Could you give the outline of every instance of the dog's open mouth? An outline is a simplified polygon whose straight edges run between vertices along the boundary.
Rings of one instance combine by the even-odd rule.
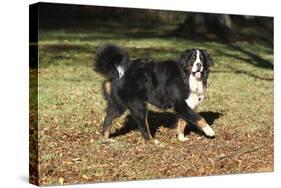
[[[201,74],[202,74],[200,70],[196,70],[198,71],[192,72],[193,76],[194,76],[199,79],[201,78]]]

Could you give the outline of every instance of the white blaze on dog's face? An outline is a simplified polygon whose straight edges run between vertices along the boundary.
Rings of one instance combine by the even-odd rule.
[[[192,74],[198,79],[200,79],[202,75],[203,68],[203,64],[200,57],[201,55],[201,53],[197,48],[196,53],[196,57],[191,70]]]

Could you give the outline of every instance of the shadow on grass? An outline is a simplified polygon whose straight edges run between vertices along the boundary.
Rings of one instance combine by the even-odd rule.
[[[162,113],[150,111],[149,110],[147,118],[151,134],[154,138],[157,131],[160,127],[163,127],[171,129],[175,129],[178,117],[177,114],[169,112],[160,112]],[[128,133],[134,130],[137,130],[137,125],[136,123],[130,115],[128,115],[126,120],[122,128],[118,129],[112,134],[109,136],[113,137],[117,137]],[[200,112],[199,114],[204,117],[208,124],[212,126],[215,120],[219,118],[222,114],[223,113],[215,112],[208,111],[206,112]],[[185,134],[189,134],[190,132],[194,132],[197,134],[202,135],[201,131],[199,131],[195,125],[190,124],[186,127],[185,132]]]
[[[43,61],[45,62],[40,62],[40,67],[42,68],[46,68],[50,66],[51,65],[59,65],[56,60],[60,59],[61,60],[68,60],[72,62],[72,63],[67,64],[63,64],[67,66],[70,65],[85,65],[91,64],[94,62],[95,58],[96,50],[98,46],[81,45],[77,44],[73,45],[74,44],[53,44],[51,45],[45,45],[43,50],[48,53],[49,57],[49,59],[53,59],[55,60]],[[133,59],[142,58],[153,58],[153,55],[165,57],[163,58],[159,58],[155,59],[156,61],[172,59],[175,61],[181,52],[176,49],[172,48],[166,48],[144,47],[143,48],[137,47],[139,48],[133,47],[129,47],[131,48],[126,48],[126,49]],[[90,54],[91,61],[83,61],[79,59],[79,55],[81,56],[85,54]],[[171,56],[171,58],[166,58],[167,55]]]
[[[232,70],[212,70],[212,74],[215,73],[223,73],[232,74],[230,73],[239,74],[243,74],[253,78],[257,80],[269,81],[273,81],[274,79],[274,77],[273,76],[263,77],[260,76],[255,74],[252,72],[244,70],[239,70],[232,67],[228,67]]]
[[[50,45],[45,45],[43,49],[46,52],[48,52],[50,60],[40,62],[40,67],[45,68],[51,65],[62,65],[56,60],[67,60],[63,65],[84,65],[88,66],[94,62],[96,47],[88,45],[75,44],[54,44]],[[273,70],[273,63],[267,60],[261,56],[247,49],[237,45],[228,43],[230,44],[225,44],[228,50],[223,50],[219,48],[206,45],[206,49],[214,49],[215,51],[211,56],[222,56],[236,59],[247,64],[250,64],[257,67],[269,70]],[[127,49],[132,58],[132,59],[139,58],[152,58],[156,55],[155,61],[159,61],[167,59],[176,59],[181,52],[177,49],[169,47],[163,48],[156,48],[154,47],[140,48],[131,47]],[[211,72],[218,73],[228,73],[243,74],[256,79],[261,80],[269,81],[273,81],[273,76],[268,77],[262,76],[250,71],[244,70],[239,69],[239,67],[234,67],[228,63],[224,66],[230,68],[230,70],[215,70]],[[79,59],[84,53],[90,54],[91,61],[88,60],[86,55],[83,60]],[[243,55],[234,55],[228,52],[231,50],[236,51]],[[66,55],[70,53],[72,55]],[[73,56],[74,53],[77,56]],[[170,58],[167,58],[167,54]]]
[[[96,24],[92,23],[91,25],[82,25],[72,28],[64,28],[64,32],[60,33],[52,33],[52,30],[48,31],[42,39],[45,40],[55,39],[61,41],[70,41],[70,43],[47,44],[43,46],[42,51],[47,53],[42,55],[49,56],[49,60],[41,61],[39,65],[41,68],[45,68],[51,65],[59,65],[58,60],[66,60],[65,65],[87,65],[93,63],[97,47],[100,43],[95,43],[95,41],[100,40],[105,43],[114,39],[120,39],[128,41],[133,40],[148,40],[151,38],[156,38],[170,41],[174,39],[176,47],[176,41],[190,41],[190,43],[195,42],[202,42],[206,49],[211,51],[214,50],[213,57],[222,57],[233,58],[246,64],[249,64],[255,67],[273,71],[273,62],[267,60],[264,56],[259,54],[243,45],[238,45],[218,35],[215,39],[209,39],[207,34],[192,37],[184,35],[183,36],[173,33],[173,27],[159,27],[155,25],[149,25],[152,27],[143,27],[143,25],[136,25],[132,26],[121,24],[114,24],[110,27],[108,23]],[[150,58],[157,57],[156,61],[171,59],[176,59],[181,52],[176,48],[171,46],[166,48],[160,47],[148,47],[141,48],[131,47],[127,49],[132,59],[139,58]],[[260,26],[264,32],[253,33],[249,32],[243,33],[244,32],[235,31],[234,35],[228,34],[233,38],[234,42],[240,41],[255,42],[261,42],[267,50],[266,55],[270,55],[273,54],[273,32],[272,28],[268,28],[261,21]],[[218,73],[229,73],[242,74],[261,80],[273,81],[272,77],[268,78],[249,71],[239,69],[234,67],[226,71],[215,71]],[[219,47],[218,47],[207,42],[215,42],[224,45]],[[71,43],[74,41],[83,41],[87,43]],[[238,52],[239,55],[232,54],[232,52]]]
[[[269,69],[273,70],[273,63],[265,59],[261,56],[258,55],[251,51],[241,47],[230,43],[226,45],[231,49],[235,51],[237,51],[248,56],[248,58],[244,58],[240,56],[236,55],[233,55],[225,52],[221,50],[218,50],[219,54],[223,55],[224,56],[230,57],[241,60],[243,62],[245,62],[260,68]]]
[[[226,41],[215,41],[226,45],[228,50],[224,50],[220,48],[216,50],[216,54],[212,54],[215,56],[223,56],[233,58],[260,68],[267,69],[273,69],[273,63],[265,59],[265,58],[251,50],[234,44]],[[70,54],[75,54],[88,53],[94,56],[97,46],[93,46],[88,44],[65,44],[54,44],[44,45],[43,51],[52,54],[52,58],[58,55],[63,59],[70,57],[66,57],[65,53]],[[166,48],[159,48],[151,47],[149,48],[128,48],[129,53],[132,57],[143,58],[150,57],[155,54],[159,56],[167,57],[167,53],[171,53],[176,59],[181,52],[172,47]],[[162,35],[153,34],[140,31],[131,33],[127,31],[127,33],[123,33],[121,38],[125,40],[136,39],[142,39],[157,38]],[[79,40],[94,41],[97,39],[101,39],[105,41],[104,43],[110,39],[116,39],[117,35],[113,34],[109,38],[103,39],[102,36],[88,35],[82,37],[77,34],[77,36],[73,34],[70,36],[57,36],[59,40],[63,40],[59,37],[64,37],[70,41],[75,40]],[[199,39],[195,38],[191,39],[174,37],[173,39],[179,40],[183,40],[200,41]],[[246,56],[243,57],[238,55],[234,55],[228,52],[229,50],[236,51]],[[49,61],[49,63],[41,63],[40,66],[45,67],[55,61]],[[164,39],[171,40],[171,37],[163,36],[160,38]],[[210,41],[208,39],[204,40],[204,37],[201,37],[201,41],[204,42]],[[272,47],[268,47],[269,51],[268,53],[273,53]],[[206,45],[206,48],[212,49],[216,47]]]

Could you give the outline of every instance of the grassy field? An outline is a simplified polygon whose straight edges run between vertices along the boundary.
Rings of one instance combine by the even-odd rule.
[[[57,30],[41,30],[39,46],[40,63],[39,74],[39,166],[40,184],[68,184],[92,182],[122,181],[126,180],[164,178],[258,172],[273,171],[273,49],[265,44],[257,42],[235,42],[227,44],[220,42],[204,42],[172,37],[162,37],[160,31],[166,32],[170,27],[158,29],[134,29],[114,32],[110,29],[102,28],[98,30],[77,30],[73,29]],[[187,130],[191,141],[179,142],[176,138],[176,131],[172,127],[174,123],[175,116],[172,111],[164,112],[151,108],[148,116],[148,120],[155,137],[162,143],[159,147],[152,144],[143,145],[143,139],[139,131],[135,128],[134,123],[127,113],[114,122],[111,136],[116,142],[104,144],[100,131],[106,105],[101,93],[101,83],[105,79],[91,69],[97,47],[105,43],[113,43],[128,49],[131,58],[150,57],[157,60],[174,59],[185,49],[198,47],[207,49],[214,59],[214,64],[210,74],[206,99],[198,110],[214,129],[217,137],[213,139],[206,138],[199,131]]]

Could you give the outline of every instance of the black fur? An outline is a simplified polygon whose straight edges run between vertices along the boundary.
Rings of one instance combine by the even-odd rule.
[[[201,116],[187,105],[185,101],[188,97],[190,92],[189,85],[189,77],[192,73],[190,67],[193,66],[195,49],[184,51],[176,61],[164,61],[156,62],[152,60],[146,59],[129,60],[129,57],[126,51],[113,45],[103,45],[97,51],[97,58],[94,67],[95,70],[106,75],[111,84],[109,97],[107,97],[108,104],[105,118],[103,126],[103,132],[110,130],[112,122],[114,119],[120,116],[128,109],[134,119],[137,123],[138,127],[144,138],[146,140],[150,139],[151,137],[148,126],[146,123],[147,109],[147,102],[161,109],[167,109],[172,108],[182,117],[189,122],[195,123],[200,120]],[[209,67],[212,63],[211,59],[206,50],[200,50],[202,56],[203,68],[202,77],[204,85],[206,86],[209,72]],[[120,79],[116,66],[118,65],[122,66],[126,73]]]
[[[112,45],[105,45],[100,47],[99,47],[97,51],[96,64],[94,64],[94,70],[101,73],[106,75],[109,79],[111,81],[117,78],[118,78],[118,72],[115,66],[119,65],[123,67],[126,70],[129,65],[128,63],[129,57],[126,51],[116,46]]]

